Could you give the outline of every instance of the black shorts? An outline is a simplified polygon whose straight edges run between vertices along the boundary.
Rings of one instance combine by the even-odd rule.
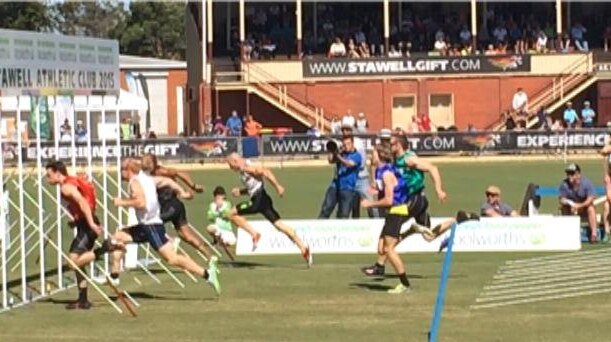
[[[72,242],[69,249],[69,253],[76,254],[80,255],[93,249],[96,240],[98,236],[90,227],[85,218],[76,221],[72,223],[72,226],[76,228],[77,232],[75,237]],[[94,223],[99,224],[98,218],[94,215]]]
[[[427,211],[428,207],[428,201],[423,194],[419,194],[410,198],[410,200],[405,204],[394,206],[390,208],[386,217],[385,220],[384,226],[381,233],[381,237],[388,236],[399,238],[401,226],[411,218],[415,219],[417,223],[426,226],[430,226],[430,217]]]
[[[280,220],[280,216],[274,208],[272,200],[263,188],[252,196],[250,201],[242,202],[237,205],[237,211],[238,215],[250,215],[259,213],[263,215],[266,219],[272,223],[274,223],[279,220]]]
[[[164,225],[162,224],[151,224],[147,225],[139,224],[122,230],[131,236],[134,243],[144,243],[148,242],[151,246],[156,251],[168,242]]]
[[[175,229],[179,230],[183,226],[188,225],[188,222],[186,214],[186,210],[184,205],[181,201],[176,198],[161,202],[160,200],[161,210],[160,217],[164,223],[171,222]]]

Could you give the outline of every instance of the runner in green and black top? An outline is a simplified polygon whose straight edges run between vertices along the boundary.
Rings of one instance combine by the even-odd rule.
[[[428,201],[425,195],[424,188],[425,188],[424,175],[427,172],[430,176],[437,196],[440,202],[445,202],[447,198],[447,193],[443,190],[441,176],[437,167],[429,161],[419,158],[414,152],[409,150],[409,143],[405,135],[393,135],[391,139],[391,147],[395,157],[395,166],[399,171],[408,190],[410,198],[407,204],[409,215],[413,218],[403,224],[400,231],[400,240],[405,239],[409,235],[420,232],[426,232],[430,224],[430,216],[428,213]],[[376,264],[361,269],[366,275],[375,276],[384,274],[384,267],[386,260],[386,255],[380,252]],[[456,220],[450,219],[429,230],[434,234],[422,234],[427,241],[431,241],[449,229]]]

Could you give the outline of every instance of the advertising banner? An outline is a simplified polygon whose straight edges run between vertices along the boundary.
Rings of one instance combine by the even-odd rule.
[[[120,85],[119,80],[119,48],[117,40],[113,40],[67,36],[51,33],[42,33],[0,29],[0,89],[3,94],[13,94],[18,95],[26,93],[49,95],[63,93],[93,94],[91,93],[119,94]]]
[[[579,218],[570,216],[557,217],[551,216],[534,216],[536,217],[502,218],[483,218],[479,221],[466,222],[458,226],[455,237],[454,252],[498,252],[521,251],[572,251],[581,249]],[[339,220],[286,220],[286,223],[294,228],[301,239],[310,246],[314,254],[353,253],[376,253],[379,236],[383,226],[383,219]],[[300,251],[286,236],[278,231],[268,221],[252,221],[253,227],[262,234],[257,248],[253,253],[251,237],[245,231],[238,229],[237,255],[264,254],[296,254]],[[413,235],[404,240],[396,249],[400,252],[437,252],[440,243],[448,233],[430,243],[424,240],[421,235]],[[446,218],[432,218],[432,225],[440,224]]]
[[[530,72],[531,68],[530,55],[495,55],[493,56],[477,56],[439,57],[433,56],[409,58],[394,58],[386,57],[370,59],[348,59],[344,58],[328,59],[304,59],[302,63],[303,78],[312,78],[368,76],[399,76],[429,74],[469,74],[515,72]]]

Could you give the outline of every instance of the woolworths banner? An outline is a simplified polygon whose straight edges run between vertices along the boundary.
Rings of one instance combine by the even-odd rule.
[[[119,49],[117,41],[101,39],[65,36],[57,34],[41,33],[0,29],[0,91],[4,94],[22,94],[27,93],[49,95],[60,93],[93,94],[109,93],[119,94],[120,85],[119,80]]]
[[[466,74],[489,73],[520,72],[527,72],[531,70],[530,55],[505,55],[501,56],[477,56],[394,58],[352,59],[307,59],[302,62],[303,77],[308,78],[366,76],[377,75],[381,76],[431,74]]]
[[[571,217],[535,216],[537,217],[501,218],[484,218],[480,221],[470,221],[457,226],[455,238],[454,251],[463,252],[542,251],[572,251],[581,249],[579,217]],[[384,223],[383,219],[373,219],[353,220],[286,220],[286,223],[294,228],[301,239],[310,246],[314,254],[341,253],[376,253],[378,240]],[[262,234],[257,249],[252,252],[252,240],[249,234],[239,228],[238,232],[237,254],[241,255],[262,254],[296,254],[300,251],[286,236],[278,231],[268,221],[252,221],[252,226]],[[430,243],[425,241],[420,235],[412,235],[399,244],[397,250],[402,253],[409,252],[437,252],[439,245],[447,234]],[[432,218],[433,226],[447,219],[446,218]]]

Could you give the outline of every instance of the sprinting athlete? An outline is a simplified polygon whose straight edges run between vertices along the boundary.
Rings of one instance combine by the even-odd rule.
[[[64,163],[60,161],[54,161],[46,164],[46,177],[49,184],[60,186],[61,197],[68,202],[67,208],[73,220],[69,225],[75,227],[77,231],[69,249],[69,257],[72,262],[84,272],[83,267],[95,260],[95,255],[92,251],[96,240],[102,233],[98,218],[95,215],[96,201],[95,188],[90,182],[83,178],[68,175],[66,167]],[[91,305],[87,297],[87,282],[80,272],[75,270],[78,290],[78,299],[65,307],[68,309],[90,309]],[[73,268],[73,263],[69,265]]]
[[[272,200],[265,190],[263,180],[266,179],[273,185],[280,197],[284,195],[285,190],[277,180],[271,170],[257,166],[253,166],[250,162],[236,153],[232,153],[227,158],[228,165],[233,170],[240,173],[240,178],[245,188],[235,188],[231,190],[234,197],[238,197],[242,195],[250,195],[250,201],[240,203],[229,211],[229,217],[233,224],[239,227],[255,231],[250,224],[242,215],[249,215],[260,213],[281,232],[294,242],[300,250],[309,267],[312,265],[312,255],[309,246],[306,246],[296,234],[294,230],[283,222],[274,207]],[[257,239],[253,239],[253,249],[256,248]]]
[[[450,219],[430,230],[430,216],[428,212],[428,201],[425,195],[425,173],[429,173],[433,183],[438,199],[443,202],[447,199],[447,195],[443,189],[441,178],[438,168],[428,161],[418,158],[414,152],[409,150],[409,143],[405,135],[392,135],[390,145],[395,159],[394,164],[400,175],[403,180],[413,206],[422,209],[415,213],[410,213],[412,220],[408,220],[403,224],[399,233],[399,237],[400,241],[414,233],[422,233],[425,237],[431,237],[441,230],[445,231],[450,228],[456,219]],[[371,276],[380,276],[385,274],[385,267],[386,255],[379,254],[377,262],[373,265],[361,269],[364,274]]]
[[[178,198],[189,199],[193,197],[191,193],[184,191],[179,185],[174,182],[167,184],[158,183],[157,194],[161,212],[160,217],[164,223],[171,222],[180,238],[199,251],[209,260],[213,255],[202,240],[198,238],[192,230],[187,218],[185,204]],[[158,165],[156,157],[150,153],[142,157],[142,170],[148,173],[156,178],[163,177],[173,180],[177,177],[181,179],[194,190],[199,192],[203,191],[203,187],[194,184],[190,179],[187,174],[165,167]],[[170,184],[176,184],[172,187]]]
[[[400,240],[400,230],[402,225],[409,220],[422,215],[426,213],[426,203],[419,199],[417,196],[411,197],[405,182],[397,168],[392,164],[393,160],[392,151],[388,145],[380,144],[376,146],[376,155],[379,160],[378,166],[376,169],[376,181],[379,189],[383,189],[384,197],[376,201],[364,199],[361,201],[361,205],[366,208],[373,207],[388,207],[390,208],[385,218],[384,226],[382,230],[378,247],[378,254],[389,260],[399,277],[400,283],[394,288],[388,291],[390,293],[402,293],[408,291],[410,284],[406,275],[403,263],[395,248]]]
[[[115,198],[114,205],[120,207],[134,207],[138,225],[120,230],[114,234],[112,243],[106,240],[101,251],[113,251],[113,260],[111,274],[111,280],[118,281],[121,261],[125,252],[125,245],[132,242],[139,243],[148,242],[154,250],[158,252],[168,264],[187,270],[204,278],[214,289],[219,296],[221,289],[218,277],[217,258],[211,258],[207,270],[197,264],[190,258],[177,254],[174,250],[172,245],[167,239],[164,226],[160,216],[160,207],[157,197],[155,179],[142,171],[139,162],[133,159],[125,159],[121,166],[121,174],[123,179],[129,182],[129,198]]]

